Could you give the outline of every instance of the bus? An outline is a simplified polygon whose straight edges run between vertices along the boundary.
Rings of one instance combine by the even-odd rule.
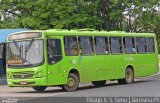
[[[98,31],[90,29],[67,30],[55,29],[50,30],[33,30],[21,32],[14,33],[8,36],[7,41],[7,82],[9,87],[32,87],[36,91],[44,91],[47,87],[58,86],[62,87],[62,89],[68,92],[74,91],[79,87],[79,83],[84,82],[91,82],[95,86],[103,86],[106,84],[106,80],[117,80],[121,84],[129,84],[134,82],[134,77],[142,77],[149,76],[155,74],[159,71],[158,66],[158,56],[157,43],[155,34],[151,33],[128,33],[121,31]]]
[[[3,75],[5,72],[6,65],[5,63],[6,59],[5,61],[6,54],[5,56],[6,52],[5,50],[6,50],[5,46],[6,48],[5,44],[6,45],[5,43],[0,43],[0,75]]]
[[[10,34],[16,32],[25,31],[29,30],[26,28],[20,28],[16,29],[0,29],[0,77],[2,74],[2,77],[5,73],[6,75],[6,48],[7,36]]]

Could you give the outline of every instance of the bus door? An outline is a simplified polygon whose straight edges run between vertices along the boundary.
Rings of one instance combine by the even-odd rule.
[[[2,48],[2,44],[0,42],[0,74],[3,74],[3,54],[2,56],[3,49]]]
[[[2,54],[3,58],[3,65],[4,73],[6,73],[6,43],[3,43],[3,50]]]
[[[93,50],[93,38],[90,36],[80,36],[78,40],[79,40],[80,54],[80,58],[79,56],[80,62],[80,67],[82,71],[81,77],[82,81],[91,81],[96,80],[97,76],[96,78],[96,66],[95,61],[96,63]]]
[[[48,78],[48,84],[51,85],[62,84],[64,82],[63,78],[64,80],[63,74],[64,72],[62,68],[62,39],[58,38],[53,37],[55,38],[53,39],[48,39],[47,42],[47,54],[48,68],[47,66],[48,70],[47,72]]]
[[[6,50],[5,46],[6,44],[5,43],[1,43],[0,46],[0,74],[4,74],[6,70],[6,51],[4,50]]]

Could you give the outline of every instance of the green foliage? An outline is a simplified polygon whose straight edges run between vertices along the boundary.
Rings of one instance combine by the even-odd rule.
[[[134,28],[133,32],[153,32],[157,34],[160,34],[160,25],[159,27],[160,23],[159,21],[160,19],[160,1],[158,0],[133,0],[135,1],[131,0],[127,0],[128,4],[132,4],[129,6],[131,7],[131,5],[135,5],[134,6],[134,8],[130,10],[129,11],[130,15],[135,16],[135,20],[133,25],[130,26],[134,26],[131,28]],[[159,10],[156,10],[156,8],[158,8],[159,6]]]
[[[30,0],[4,0],[0,2],[0,5],[2,5],[0,8],[2,11],[8,14],[4,22],[6,23],[9,22],[8,26],[7,26],[2,23],[1,22],[2,27],[9,28],[13,25],[13,27],[24,27],[34,29],[40,29],[59,28],[64,28],[68,29],[77,28],[82,28],[86,27],[95,28],[96,24],[100,24],[101,20],[95,15],[96,11],[95,11],[97,7],[97,3],[93,2],[92,1],[89,5],[88,2],[89,1],[81,0],[77,1],[71,0],[40,0],[36,1]],[[10,22],[9,17],[13,17],[14,15],[14,19],[11,21]]]
[[[1,0],[0,3],[0,16],[3,15],[3,20],[0,21],[0,28],[18,28],[23,27],[21,28],[42,29],[46,29],[59,28],[66,29],[87,28],[91,28],[108,30],[123,30],[135,32],[154,32],[159,33],[160,29],[159,24],[160,26],[160,10],[159,12],[154,9],[159,6],[160,6],[160,4],[159,0]],[[136,20],[133,21],[132,22],[130,18],[126,21],[125,17],[122,13],[127,12],[126,16],[132,17]]]

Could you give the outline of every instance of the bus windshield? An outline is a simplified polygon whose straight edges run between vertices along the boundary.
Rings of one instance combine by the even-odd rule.
[[[15,42],[17,41],[15,41],[8,43],[7,52],[7,62],[8,66],[15,67],[19,67],[34,66],[40,65],[43,61],[43,40],[37,40],[31,39],[33,40],[19,41]]]

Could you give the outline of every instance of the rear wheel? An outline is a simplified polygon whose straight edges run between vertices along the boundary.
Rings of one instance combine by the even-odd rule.
[[[106,80],[102,80],[104,81],[92,81],[92,84],[95,86],[104,86],[106,84]]]
[[[125,78],[124,79],[120,79],[116,80],[119,82],[117,83],[124,84],[129,84],[134,82],[134,73],[132,68],[128,67],[126,70],[125,74]]]
[[[34,86],[36,87],[31,87],[36,91],[41,92],[45,90],[47,87],[45,86]]]
[[[67,84],[63,85],[62,88],[64,90],[68,92],[74,91],[78,88],[79,84],[79,80],[77,75],[73,73],[69,73]]]

